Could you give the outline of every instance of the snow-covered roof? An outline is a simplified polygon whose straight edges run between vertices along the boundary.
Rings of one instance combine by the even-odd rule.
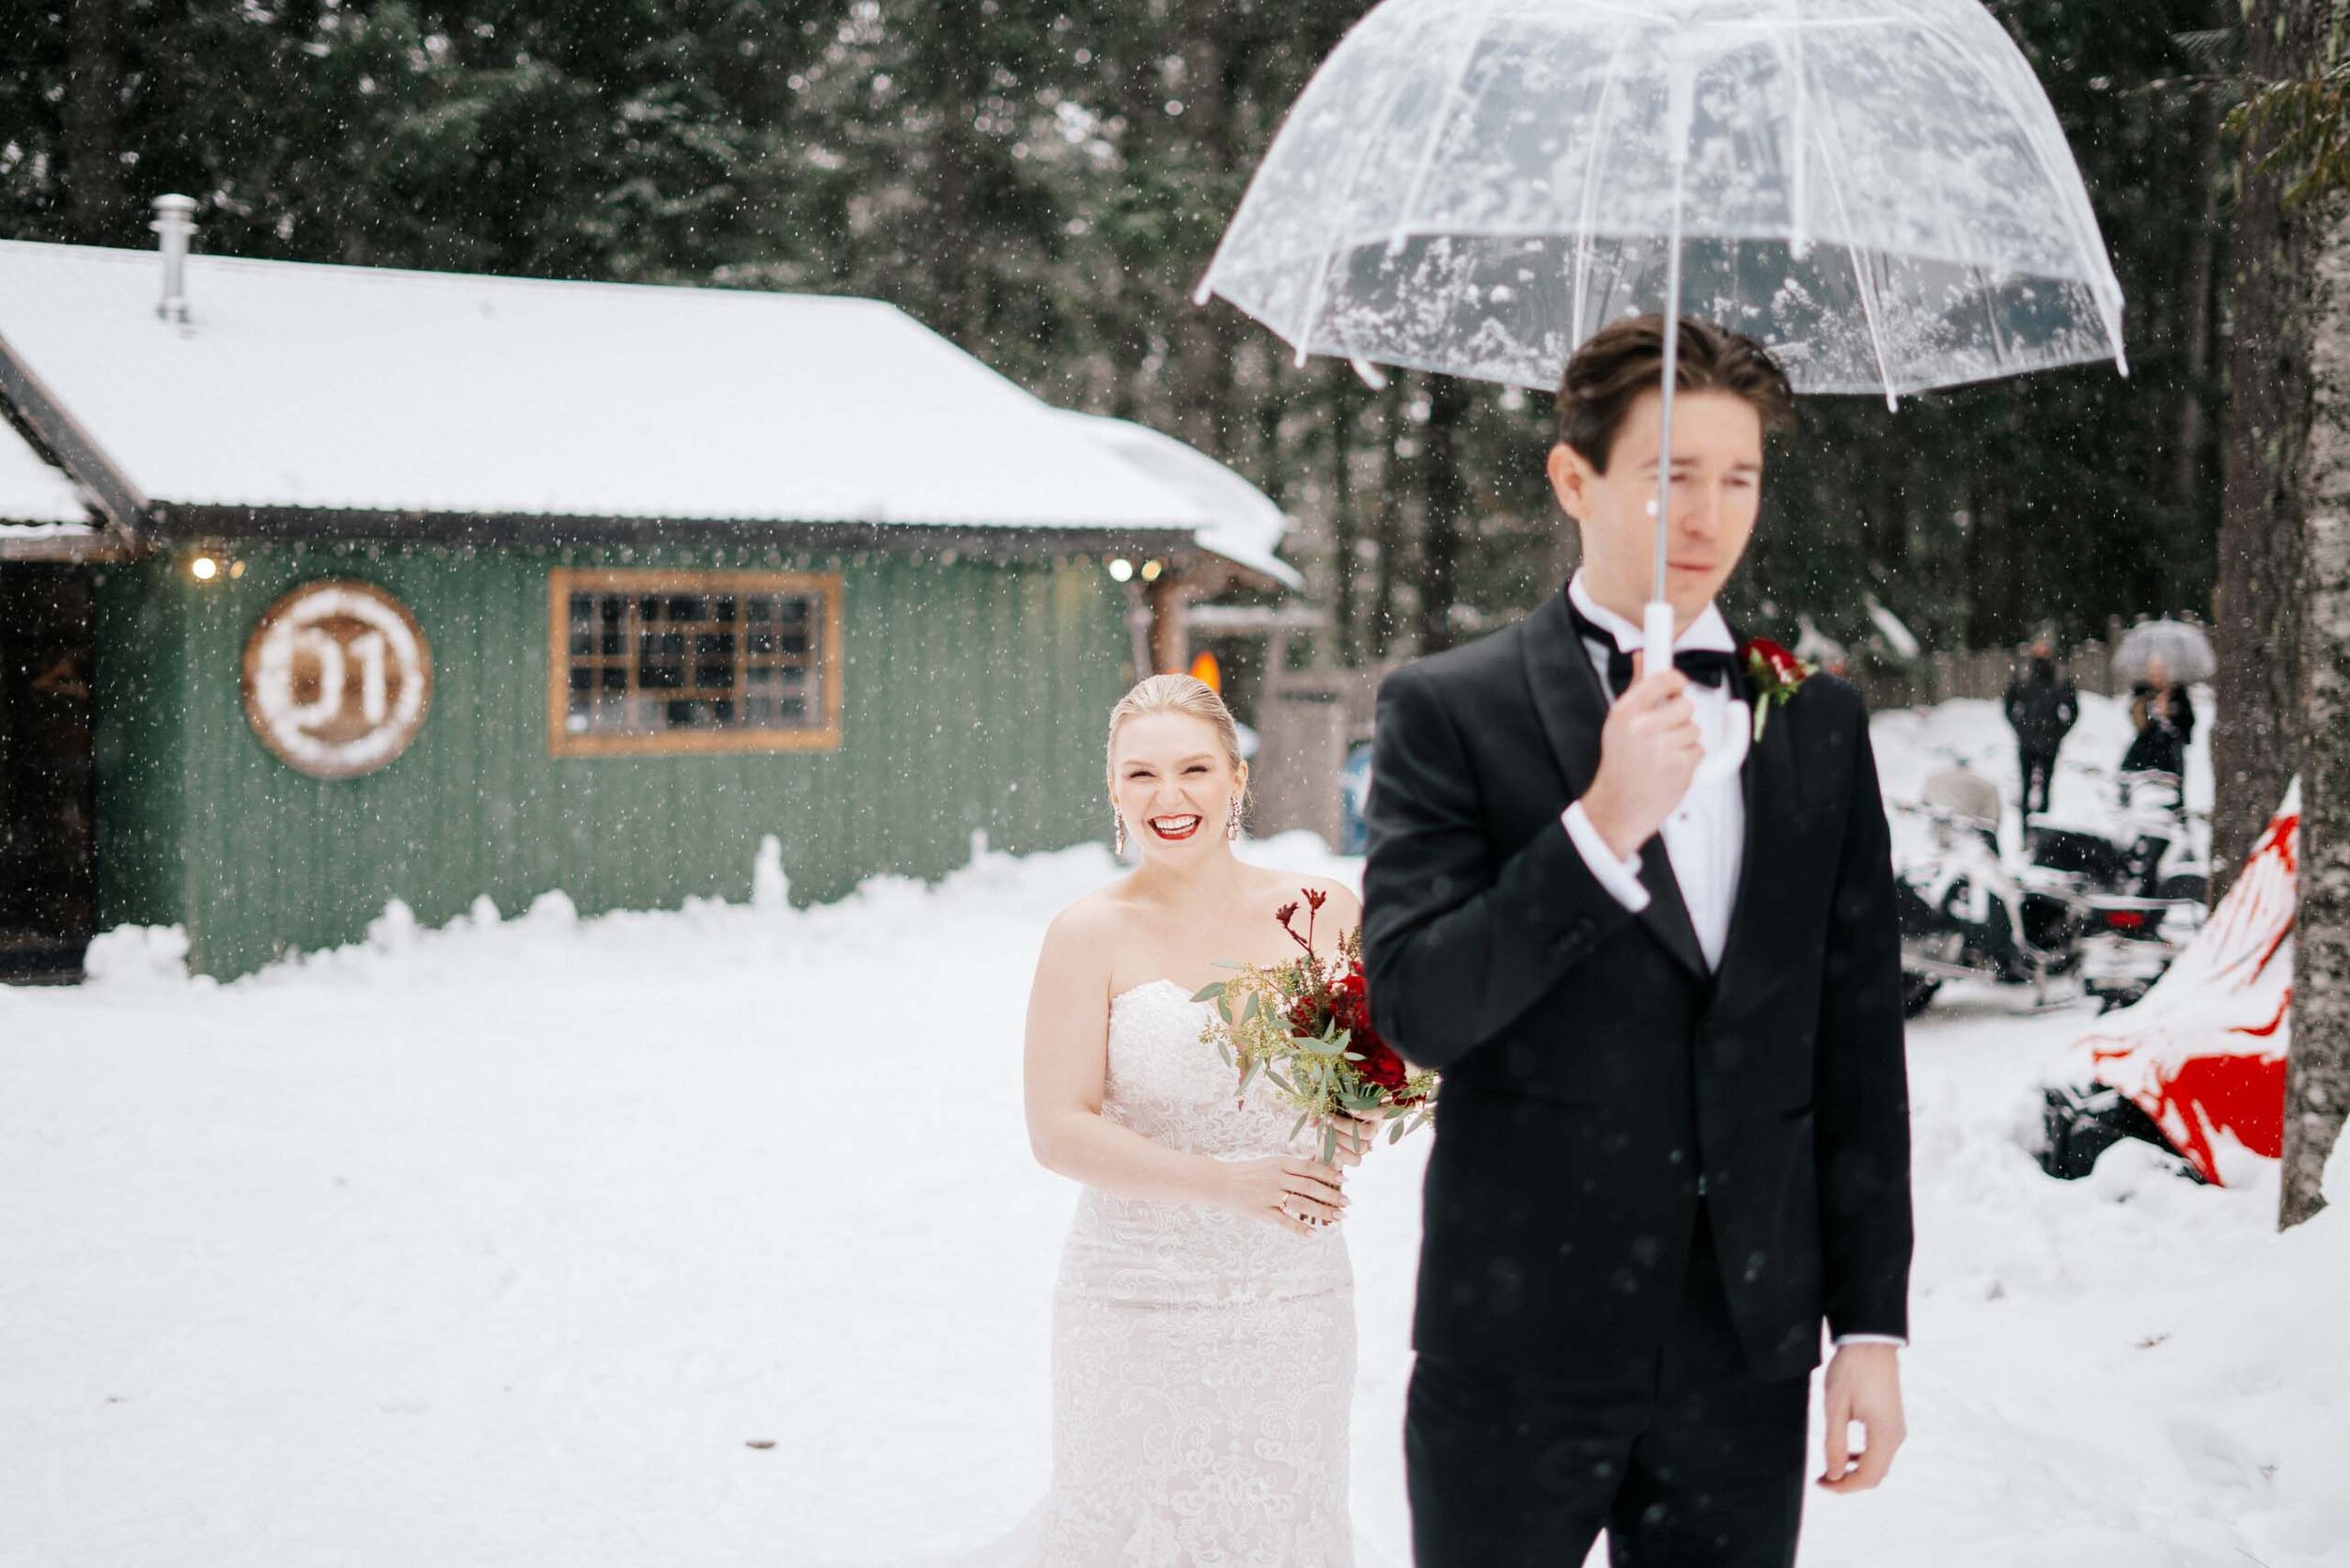
[[[1274,554],[1291,526],[1288,517],[1271,498],[1233,469],[1188,444],[1148,426],[1110,417],[1064,411],[1064,416],[1101,446],[1168,487],[1189,496],[1212,516],[1213,524],[1198,530],[1200,543],[1214,553],[1294,590],[1305,587],[1302,573]]]
[[[90,510],[68,477],[46,462],[9,424],[0,420],[0,558],[72,559],[87,554],[101,544],[100,529],[92,523]]]
[[[1189,494],[1104,449],[1056,410],[892,306],[869,300],[710,289],[574,283],[199,257],[187,261],[185,328],[160,320],[161,260],[148,252],[0,241],[0,338],[18,367],[61,408],[133,494],[164,508],[254,508],[485,516],[1190,532],[1223,523]]]
[[[0,420],[0,527],[10,531],[78,527],[88,532],[89,510],[70,480],[32,448],[12,427]]]

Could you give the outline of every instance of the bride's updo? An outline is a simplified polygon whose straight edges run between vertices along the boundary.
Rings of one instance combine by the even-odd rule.
[[[1236,724],[1232,714],[1215,690],[1191,675],[1177,673],[1155,674],[1138,682],[1114,707],[1110,717],[1107,746],[1110,788],[1115,794],[1114,752],[1119,730],[1127,718],[1152,713],[1179,713],[1204,720],[1214,728],[1229,765],[1237,773],[1243,762]]]

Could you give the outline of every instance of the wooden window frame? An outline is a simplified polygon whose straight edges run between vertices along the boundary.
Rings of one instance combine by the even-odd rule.
[[[560,567],[550,572],[548,595],[547,754],[556,758],[838,751],[842,742],[843,651],[842,578],[838,573],[680,569],[587,569]],[[568,729],[571,660],[569,635],[570,598],[578,592],[801,594],[815,600],[813,619],[819,637],[815,666],[821,672],[822,711],[820,722],[800,728],[680,729],[654,734],[572,732]]]

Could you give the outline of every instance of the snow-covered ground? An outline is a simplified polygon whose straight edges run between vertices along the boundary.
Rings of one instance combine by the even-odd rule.
[[[722,907],[577,921],[562,901],[433,933],[386,921],[375,941],[218,987],[179,974],[167,937],[126,932],[105,939],[102,978],[76,991],[0,991],[0,1562],[9,1567],[886,1564],[953,1553],[1007,1529],[1047,1479],[1047,1299],[1073,1189],[1029,1161],[1020,1120],[1017,1050],[1029,961],[1050,913],[1114,871],[1104,849],[1016,860],[986,854],[937,888],[885,880],[829,908]],[[1912,1032],[1920,1248],[1906,1375],[1913,1438],[1886,1490],[1810,1504],[1808,1565],[2266,1566],[2350,1563],[2350,1161],[2336,1162],[2338,1209],[2278,1237],[2273,1178],[2227,1190],[2188,1186],[2149,1151],[2124,1145],[2085,1184],[2049,1182],[2025,1152],[2041,1074],[2088,1021],[2085,1011],[2021,1015],[2015,993],[1951,988]],[[1362,1562],[1408,1561],[1399,1438],[1422,1139],[1379,1152],[1355,1177],[1350,1231],[1363,1328],[1354,1486]],[[1987,704],[1877,720],[1888,792],[1899,799],[1948,747],[2007,776],[2004,731]],[[2078,754],[2109,761],[2122,748],[2112,706],[2092,703]],[[1308,839],[1278,839],[1251,854],[1297,868],[1348,870]]]

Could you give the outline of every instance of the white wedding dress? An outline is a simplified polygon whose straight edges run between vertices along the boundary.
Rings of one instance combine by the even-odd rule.
[[[1053,1365],[1054,1475],[1050,1491],[1018,1529],[971,1563],[1023,1568],[1183,1568],[1245,1564],[1274,1568],[1347,1568],[1353,1563],[1348,1507],[1349,1415],[1355,1353],[1351,1268],[1337,1229],[1308,1235],[1204,1206],[1120,1199],[1089,1188],[1081,1195],[1056,1285]],[[1231,1161],[1311,1151],[1311,1131],[1289,1143],[1295,1114],[1271,1098],[1261,1080],[1237,1101],[1234,1072],[1199,1034],[1213,1014],[1171,981],[1155,980],[1111,1001],[1104,1115],[1164,1144]]]

